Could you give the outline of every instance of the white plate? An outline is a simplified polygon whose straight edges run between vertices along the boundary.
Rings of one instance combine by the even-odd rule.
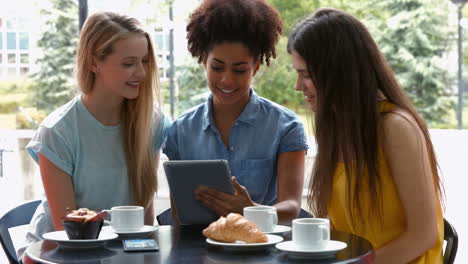
[[[217,246],[221,246],[225,249],[232,250],[236,250],[248,251],[264,249],[274,245],[279,242],[283,241],[283,237],[275,235],[271,235],[267,234],[268,241],[263,243],[246,243],[242,241],[238,241],[231,243],[217,241],[209,238],[206,239],[206,243]]]
[[[46,240],[50,240],[58,243],[59,247],[76,248],[91,248],[103,246],[107,241],[114,239],[118,237],[118,235],[112,232],[108,231],[101,230],[98,239],[80,239],[72,240],[68,239],[67,235],[65,231],[58,231],[46,233],[42,236]]]
[[[266,234],[281,234],[283,233],[291,230],[291,227],[283,225],[276,225],[273,231],[267,232],[263,232]]]
[[[334,257],[337,252],[347,247],[346,243],[339,241],[330,240],[327,245],[326,249],[316,250],[306,250],[297,248],[296,244],[292,241],[287,241],[280,243],[276,244],[276,248],[280,250],[288,253],[288,257],[300,259],[322,259]]]
[[[119,238],[136,238],[145,237],[151,233],[157,230],[158,228],[157,226],[145,225],[140,230],[134,231],[118,231],[114,230],[111,226],[105,226],[104,225],[103,230],[113,232],[117,234],[118,234]]]

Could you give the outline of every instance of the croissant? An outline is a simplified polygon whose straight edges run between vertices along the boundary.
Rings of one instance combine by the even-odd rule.
[[[225,242],[233,242],[237,240],[243,241],[247,243],[263,243],[268,241],[267,236],[259,229],[255,223],[249,221],[239,214],[234,213],[230,213],[225,217],[221,217],[216,221],[212,223],[206,228],[202,231],[204,236],[218,241]]]

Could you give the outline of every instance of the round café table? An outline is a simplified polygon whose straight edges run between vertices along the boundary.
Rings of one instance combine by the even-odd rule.
[[[44,263],[64,263],[71,264],[78,263],[101,264],[114,264],[172,263],[176,264],[187,263],[219,264],[250,263],[258,264],[283,263],[372,263],[374,256],[372,245],[366,240],[360,237],[347,233],[331,231],[331,239],[346,242],[348,246],[336,254],[334,258],[323,260],[298,260],[288,257],[288,254],[277,249],[273,246],[267,249],[259,251],[245,252],[226,250],[221,247],[208,244],[201,231],[205,226],[184,226],[180,227],[164,226],[159,226],[158,230],[148,236],[156,239],[160,247],[159,251],[143,252],[123,252],[122,241],[117,239],[110,241],[103,247],[90,249],[61,249],[54,241],[41,240],[30,245],[26,252],[27,256],[35,262]],[[291,240],[291,231],[282,234],[285,240]]]

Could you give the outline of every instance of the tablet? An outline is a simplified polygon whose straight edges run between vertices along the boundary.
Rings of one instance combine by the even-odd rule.
[[[173,161],[167,161],[163,163],[172,198],[181,224],[208,224],[220,218],[216,213],[204,206],[195,197],[194,190],[201,185],[212,187],[223,192],[233,194],[233,188],[231,178],[231,174],[227,160],[175,160]]]

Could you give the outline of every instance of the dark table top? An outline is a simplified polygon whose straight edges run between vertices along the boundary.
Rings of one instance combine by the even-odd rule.
[[[363,238],[347,233],[331,231],[331,239],[346,242],[348,246],[337,253],[335,258],[324,260],[296,260],[288,257],[288,254],[277,249],[273,246],[263,250],[251,252],[242,252],[227,250],[218,246],[213,246],[207,243],[201,232],[204,227],[200,226],[185,226],[178,228],[167,226],[160,226],[158,230],[149,236],[154,238],[158,241],[160,250],[149,252],[124,252],[121,240],[116,239],[108,242],[104,247],[89,249],[62,249],[53,241],[42,240],[32,244],[27,250],[27,254],[31,259],[44,263],[81,263],[104,264],[127,263],[131,264],[150,263],[197,263],[210,264],[221,263],[225,264],[236,263],[253,263],[257,264],[276,263],[371,263],[374,255],[371,244]],[[291,231],[282,234],[285,240],[291,240]]]

